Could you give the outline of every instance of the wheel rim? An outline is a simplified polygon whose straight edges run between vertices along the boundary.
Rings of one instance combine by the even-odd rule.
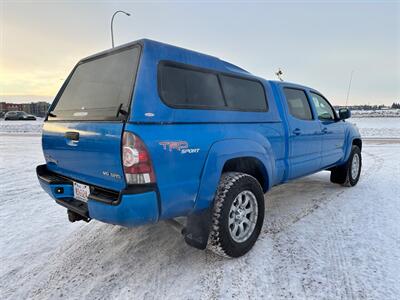
[[[352,161],[351,170],[351,176],[354,181],[357,177],[360,169],[360,158],[358,154],[356,154],[358,153],[354,154]]]
[[[232,203],[229,214],[229,231],[231,236],[234,241],[240,243],[246,241],[252,234],[256,225],[257,220],[258,216],[258,209],[257,200],[254,194],[250,191],[246,190],[238,194]]]

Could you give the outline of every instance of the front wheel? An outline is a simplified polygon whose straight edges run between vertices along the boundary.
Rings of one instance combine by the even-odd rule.
[[[212,228],[209,239],[209,248],[216,253],[223,256],[234,257],[239,257],[247,253],[254,245],[260,233],[263,224],[264,214],[264,200],[263,191],[258,181],[253,177],[247,174],[236,172],[223,173],[221,178],[214,201]]]
[[[349,187],[355,186],[358,182],[360,177],[361,172],[362,162],[361,151],[359,147],[353,144],[349,158],[346,164],[342,166],[336,167],[332,169],[330,178],[333,183],[337,183]]]

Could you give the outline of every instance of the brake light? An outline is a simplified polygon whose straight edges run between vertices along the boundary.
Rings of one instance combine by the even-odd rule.
[[[125,176],[126,180],[128,184],[138,184],[155,183],[155,176],[150,157],[148,152],[144,144],[140,138],[133,134],[129,132],[124,132],[123,136],[122,155],[123,164]]]

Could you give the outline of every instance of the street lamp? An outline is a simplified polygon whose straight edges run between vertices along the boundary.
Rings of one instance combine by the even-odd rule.
[[[113,15],[111,19],[111,34],[112,44],[112,48],[114,48],[114,42],[113,27],[113,23],[115,15],[119,13],[123,13],[128,16],[130,16],[130,13],[124,12],[126,11],[119,10],[117,11],[113,14]]]

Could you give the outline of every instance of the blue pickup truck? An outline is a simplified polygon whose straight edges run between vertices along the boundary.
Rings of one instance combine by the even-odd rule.
[[[186,216],[186,224],[182,231],[186,243],[200,249],[209,248],[222,255],[233,257],[241,256],[250,250],[259,236],[264,217],[264,194],[276,185],[323,170],[330,170],[332,182],[346,186],[356,186],[360,176],[362,140],[356,127],[345,121],[350,115],[350,111],[344,108],[337,113],[323,95],[313,88],[286,82],[266,80],[253,75],[239,67],[215,57],[154,41],[143,39],[87,57],[77,64],[61,88],[50,108],[43,127],[42,145],[46,163],[37,167],[37,175],[42,188],[59,204],[66,207],[70,222],[95,219],[104,222],[128,227]]]

